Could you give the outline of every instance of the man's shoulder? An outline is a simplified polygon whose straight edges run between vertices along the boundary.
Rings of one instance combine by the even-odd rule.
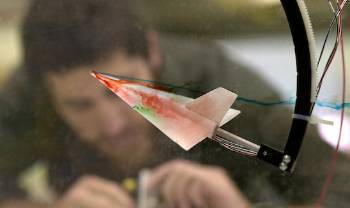
[[[166,35],[161,35],[160,41],[163,54],[164,66],[161,75],[161,81],[184,84],[192,83],[190,86],[196,86],[205,92],[218,87],[224,87],[234,92],[238,92],[241,97],[263,99],[268,97],[278,99],[278,94],[274,88],[265,80],[248,66],[233,55],[228,53],[216,39],[203,39],[190,37],[182,37]]]

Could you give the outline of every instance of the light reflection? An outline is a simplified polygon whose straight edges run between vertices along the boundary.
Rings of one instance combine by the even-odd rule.
[[[335,123],[332,125],[324,125],[320,124],[317,126],[319,134],[320,134],[322,139],[329,144],[335,148],[336,147],[339,133],[340,123],[340,115],[339,111],[330,111],[322,113],[322,119],[333,121]],[[350,155],[350,116],[348,113],[346,116],[345,114],[342,130],[342,135],[339,149],[340,151]]]

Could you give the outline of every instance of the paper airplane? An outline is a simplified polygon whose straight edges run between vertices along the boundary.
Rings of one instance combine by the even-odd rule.
[[[98,79],[103,84],[117,95],[130,106],[155,126],[172,140],[181,146],[183,149],[188,150],[206,138],[212,138],[216,132],[217,128],[223,125],[238,115],[240,111],[231,108],[231,107],[238,95],[221,87],[215,89],[195,99],[179,95],[165,91],[153,84],[135,80],[127,79],[123,79],[119,77],[103,73],[93,72],[92,75]]]

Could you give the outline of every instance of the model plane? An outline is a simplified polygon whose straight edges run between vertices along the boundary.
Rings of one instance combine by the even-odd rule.
[[[215,89],[195,99],[172,93],[162,90],[160,87],[148,82],[144,82],[130,79],[123,79],[117,76],[104,73],[92,72],[92,75],[98,79],[103,84],[117,95],[132,108],[139,113],[166,135],[184,149],[188,150],[206,138],[214,138],[216,134],[217,129],[238,115],[240,111],[231,108],[231,107],[238,95],[221,87]]]

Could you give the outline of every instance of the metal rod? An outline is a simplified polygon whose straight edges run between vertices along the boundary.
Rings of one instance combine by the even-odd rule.
[[[248,148],[253,151],[258,152],[260,148],[260,146],[256,144],[242,138],[227,131],[223,129],[219,128],[217,128],[217,129],[214,136],[217,135],[223,138],[224,138],[229,141],[239,144]]]

